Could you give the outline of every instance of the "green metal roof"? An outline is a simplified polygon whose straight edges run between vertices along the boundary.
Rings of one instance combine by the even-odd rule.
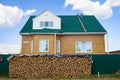
[[[48,28],[40,29],[32,29],[32,24],[33,26],[32,22],[33,24],[32,19],[36,16],[31,16],[26,23],[20,32],[21,34],[28,33],[32,34],[37,33],[91,33],[89,32],[96,33],[106,33],[106,31],[103,27],[94,16],[88,16],[84,15],[82,16],[72,15],[68,16],[67,14],[67,16],[63,15],[64,16],[57,16],[61,18],[61,29],[46,29]],[[81,23],[80,21],[81,19]]]

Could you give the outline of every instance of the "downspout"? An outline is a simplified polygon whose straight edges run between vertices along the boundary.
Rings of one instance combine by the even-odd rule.
[[[56,32],[54,35],[54,54],[56,54]]]
[[[106,34],[107,42],[107,54],[109,54],[109,44],[108,33]]]

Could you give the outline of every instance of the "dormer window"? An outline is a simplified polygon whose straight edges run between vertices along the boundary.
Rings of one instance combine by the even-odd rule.
[[[50,27],[53,27],[53,21],[50,21]]]
[[[45,26],[44,24],[45,27],[49,27],[49,22],[47,21],[44,22]]]
[[[43,27],[44,25],[43,21],[40,22],[40,27]]]
[[[53,21],[40,21],[40,27],[53,27]]]

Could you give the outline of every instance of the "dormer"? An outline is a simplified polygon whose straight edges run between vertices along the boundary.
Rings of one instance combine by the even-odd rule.
[[[42,29],[46,28],[51,29],[61,29],[61,18],[60,18],[57,16],[53,14],[47,10],[45,10],[45,11],[40,14],[40,15],[35,17],[34,19],[33,17],[33,29]]]

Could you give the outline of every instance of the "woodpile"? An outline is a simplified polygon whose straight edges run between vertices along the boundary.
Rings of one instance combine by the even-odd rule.
[[[78,55],[72,56],[74,55],[70,56],[65,56],[59,57],[52,55],[54,56],[41,56],[39,55],[35,56],[37,55],[30,56],[25,55],[21,56],[13,56],[9,61],[9,75],[10,77],[14,77],[21,78],[19,77],[30,78],[60,78],[58,77],[63,78],[71,77],[74,78],[82,76],[87,76],[91,74],[91,58],[87,56],[82,56]]]

